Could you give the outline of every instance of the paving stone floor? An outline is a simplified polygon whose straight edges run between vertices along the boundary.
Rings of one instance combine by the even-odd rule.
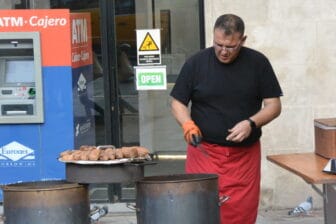
[[[288,210],[259,210],[258,218],[256,224],[323,224],[324,222],[323,210],[315,210],[311,211],[309,215],[294,216],[288,216]],[[107,215],[99,219],[95,224],[137,224],[136,217],[136,213],[126,206],[126,203],[116,203],[112,204],[94,204],[99,207],[108,206],[109,211]],[[2,219],[3,212],[3,208],[4,207],[0,206],[0,224],[3,224],[4,222]]]

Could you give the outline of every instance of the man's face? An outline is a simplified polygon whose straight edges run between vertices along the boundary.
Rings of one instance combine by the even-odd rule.
[[[214,32],[213,46],[215,51],[216,56],[220,62],[227,64],[232,62],[238,55],[241,48],[241,47],[246,39],[246,36],[242,36],[242,34],[237,32],[229,35],[226,35],[224,31],[221,29],[215,29]]]

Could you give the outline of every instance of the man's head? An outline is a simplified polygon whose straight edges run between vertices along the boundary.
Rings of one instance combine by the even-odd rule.
[[[246,39],[246,36],[244,36],[244,24],[243,20],[239,17],[235,15],[231,14],[225,14],[219,17],[218,17],[215,23],[214,28],[214,35],[213,44],[216,55],[219,61],[226,64],[232,62],[238,55],[242,45]]]

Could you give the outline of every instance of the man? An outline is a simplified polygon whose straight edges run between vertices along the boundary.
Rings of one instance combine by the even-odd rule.
[[[221,223],[230,224],[249,224],[255,223],[257,216],[260,188],[260,170],[261,156],[260,147],[261,127],[276,118],[281,113],[281,101],[282,91],[271,65],[267,58],[259,52],[243,46],[247,38],[244,34],[244,21],[239,17],[232,14],[226,14],[221,16],[216,20],[213,33],[213,47],[202,50],[187,60],[182,68],[171,94],[172,98],[171,106],[173,115],[182,127],[185,140],[188,144],[187,149],[186,173],[216,173],[218,177],[220,196],[226,195],[231,198],[221,205]],[[191,110],[187,108],[191,101]]]

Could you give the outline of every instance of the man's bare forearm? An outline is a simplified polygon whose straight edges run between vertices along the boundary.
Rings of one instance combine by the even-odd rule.
[[[257,127],[260,127],[267,124],[280,115],[281,111],[281,103],[280,98],[267,98],[269,99],[264,99],[264,105],[262,109],[257,113],[250,118],[256,123]]]
[[[182,103],[174,98],[171,98],[171,111],[173,115],[179,124],[181,125],[185,122],[191,119],[190,114],[190,112],[187,106],[186,106]]]

